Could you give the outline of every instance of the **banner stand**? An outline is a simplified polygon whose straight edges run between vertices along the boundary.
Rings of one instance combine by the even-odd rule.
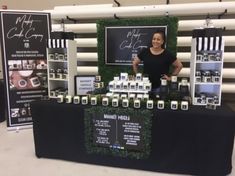
[[[17,130],[29,128],[32,128],[31,102],[42,99],[43,97],[48,96],[47,69],[47,55],[46,53],[47,41],[50,36],[50,14],[45,12],[21,11],[4,11],[0,11],[0,32],[2,56],[3,72],[5,87],[4,92],[6,100],[5,106],[7,110],[6,112],[7,126],[8,130]]]

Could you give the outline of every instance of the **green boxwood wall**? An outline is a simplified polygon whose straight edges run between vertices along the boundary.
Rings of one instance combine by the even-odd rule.
[[[112,19],[98,20],[97,23],[97,28],[98,50],[98,69],[99,75],[101,75],[106,87],[109,81],[113,80],[113,77],[120,74],[120,72],[126,72],[130,74],[133,74],[132,66],[120,65],[122,66],[105,65],[105,27],[110,26],[140,26],[153,25],[160,26],[167,25],[167,49],[169,49],[172,53],[176,55],[177,48],[176,47],[177,42],[178,22],[178,18],[174,17],[163,17],[159,18],[149,18],[127,19]]]

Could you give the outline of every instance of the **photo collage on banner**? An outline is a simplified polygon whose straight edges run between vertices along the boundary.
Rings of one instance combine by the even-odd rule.
[[[30,106],[30,102],[41,98],[47,94],[47,70],[46,43],[49,36],[50,28],[50,15],[47,13],[6,11],[2,11],[0,20],[1,24],[1,37],[3,66],[7,105],[7,126],[12,127],[23,126],[32,124],[32,120]]]

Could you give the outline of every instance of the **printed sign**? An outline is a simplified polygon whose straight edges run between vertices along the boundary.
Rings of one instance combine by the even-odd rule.
[[[32,120],[30,107],[30,103],[35,100],[40,99],[47,94],[47,70],[46,43],[49,36],[50,28],[50,17],[48,13],[25,12],[7,11],[1,11],[0,14],[2,54],[3,62],[3,67],[7,102],[8,127],[12,127],[28,125],[32,125]]]
[[[112,114],[100,113],[94,116],[93,117],[93,142],[98,145],[101,146],[105,147],[121,149],[136,150],[143,150],[144,146],[143,144],[142,131],[142,126],[144,125],[144,121],[140,119],[142,118],[121,114]]]
[[[75,76],[75,83],[76,83],[75,85],[76,95],[85,95],[89,92],[94,91],[95,87],[94,88],[95,76]]]
[[[166,36],[167,28],[166,26],[120,26],[118,27],[105,27],[105,63],[108,65],[131,65],[132,63],[132,58],[133,58],[144,48],[151,47],[152,37],[155,32],[160,31],[164,32]]]

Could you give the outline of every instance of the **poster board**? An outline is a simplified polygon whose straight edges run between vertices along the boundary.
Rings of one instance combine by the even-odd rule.
[[[32,125],[32,118],[31,114],[30,103],[47,95],[47,70],[46,43],[50,33],[50,13],[14,11],[0,11],[1,42],[4,79],[7,104],[7,128],[24,128]]]
[[[85,95],[89,92],[94,91],[95,87],[94,85],[95,81],[95,76],[75,76],[75,94],[78,95]]]

